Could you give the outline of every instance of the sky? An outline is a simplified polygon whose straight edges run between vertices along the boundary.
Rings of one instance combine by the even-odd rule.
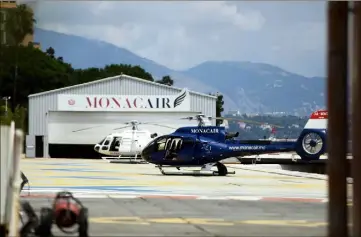
[[[268,63],[278,66],[288,71],[308,76],[325,76],[326,19],[325,17],[326,3],[321,1],[300,2],[294,1],[234,1],[143,1],[90,1],[38,1],[34,6],[37,27],[49,30],[105,41],[127,49],[143,57],[147,58],[172,69],[181,70],[189,68],[206,61],[246,61]]]

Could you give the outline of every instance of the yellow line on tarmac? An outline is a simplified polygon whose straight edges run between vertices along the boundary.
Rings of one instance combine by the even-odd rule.
[[[231,220],[208,218],[152,218],[130,217],[100,217],[98,218],[90,218],[90,222],[94,223],[105,224],[123,224],[144,225],[148,225],[153,223],[162,224],[193,224],[204,225],[223,226],[246,225],[255,225],[272,226],[305,227],[311,228],[312,227],[322,227],[328,224],[324,222],[301,220]]]
[[[200,188],[208,188],[207,183],[203,183],[197,182],[196,183],[175,181],[169,180],[162,181],[158,180],[118,180],[106,179],[106,177],[103,179],[92,179],[90,176],[88,180],[86,177],[82,178],[58,178],[34,177],[28,176],[31,180],[33,186],[47,186],[51,185],[62,186],[83,186],[87,185],[98,186],[96,185],[105,186],[150,186],[173,187],[197,187],[200,183],[204,186]],[[249,186],[253,188],[272,188],[285,189],[289,188],[294,189],[323,189],[327,187],[317,184],[289,184],[277,183],[272,185],[264,183],[242,183],[241,186]],[[217,187],[231,187],[231,185],[222,183],[214,183],[208,187],[214,188]]]
[[[32,185],[35,186],[47,186],[51,185],[60,186],[85,186],[89,185],[94,186],[105,186],[103,187],[110,186],[177,186],[186,185],[186,184],[175,181],[151,181],[153,182],[145,181],[142,182],[140,181],[114,180],[110,180],[78,179],[71,179],[67,178],[55,179],[43,179],[39,178],[41,179],[33,179],[32,181]]]
[[[143,220],[142,218],[138,217],[112,217],[104,218],[106,217],[101,217],[99,218],[90,218],[89,221],[94,223],[107,224],[126,224],[145,225],[149,225],[150,223]]]
[[[303,227],[320,227],[325,226],[328,224],[324,222],[320,222],[301,220],[248,220],[246,221],[242,221],[238,222],[241,224],[260,225],[282,226],[286,226]]]

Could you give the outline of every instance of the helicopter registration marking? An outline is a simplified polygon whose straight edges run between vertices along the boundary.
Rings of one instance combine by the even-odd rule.
[[[252,146],[229,146],[229,149],[232,150],[266,150],[266,146],[256,145]]]

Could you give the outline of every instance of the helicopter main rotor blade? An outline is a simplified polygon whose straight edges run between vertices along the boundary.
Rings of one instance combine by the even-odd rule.
[[[220,120],[228,120],[244,122],[252,124],[257,124],[261,125],[265,124],[264,122],[260,122],[249,120],[233,118],[223,117],[215,117],[207,116],[203,114],[198,115],[200,116],[204,119],[213,120],[219,119]],[[196,120],[197,118],[197,116],[189,116],[191,117],[186,117],[180,119]],[[267,123],[268,125],[279,128],[283,128],[283,127],[278,125],[270,124]]]
[[[284,127],[277,125],[267,123],[263,122],[261,122],[250,120],[240,119],[236,118],[222,117],[216,117],[213,119],[226,120],[236,121],[243,122],[253,124],[263,125],[265,124],[269,125],[273,127],[281,128],[285,128]]]
[[[173,129],[178,129],[170,126],[157,124],[155,123],[142,123],[139,125],[145,124],[157,126],[168,128]]]
[[[100,126],[94,126],[86,128],[79,129],[71,131],[73,132],[76,133],[74,132],[79,132],[83,131],[88,130],[99,127],[103,127],[103,125],[98,125]]]
[[[118,130],[123,129],[128,127],[132,127],[132,125],[129,125],[125,126],[112,129],[114,130]]]

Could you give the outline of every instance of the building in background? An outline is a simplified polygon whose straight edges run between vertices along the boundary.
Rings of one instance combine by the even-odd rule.
[[[29,116],[29,133],[26,138],[26,157],[32,157],[95,158],[99,156],[94,150],[94,145],[110,134],[116,132],[122,132],[122,130],[113,130],[120,127],[124,127],[125,123],[134,120],[144,123],[152,123],[139,125],[139,129],[143,129],[159,135],[172,133],[177,128],[185,126],[196,126],[198,121],[181,118],[192,116],[201,113],[214,117],[216,116],[216,97],[171,86],[164,85],[125,75],[120,75],[91,82],[40,93],[29,95],[29,106],[28,110]],[[215,121],[211,122],[215,126]]]
[[[8,1],[0,0],[0,43],[4,45],[10,44],[11,40],[10,35],[6,33],[5,23],[7,19],[7,13],[12,9],[16,8],[18,2],[14,1]],[[26,46],[32,43],[35,48],[40,48],[40,43],[34,42],[34,35],[32,34],[28,34],[24,39],[22,43],[22,45]],[[33,11],[29,6],[28,8],[29,10],[33,12]]]

